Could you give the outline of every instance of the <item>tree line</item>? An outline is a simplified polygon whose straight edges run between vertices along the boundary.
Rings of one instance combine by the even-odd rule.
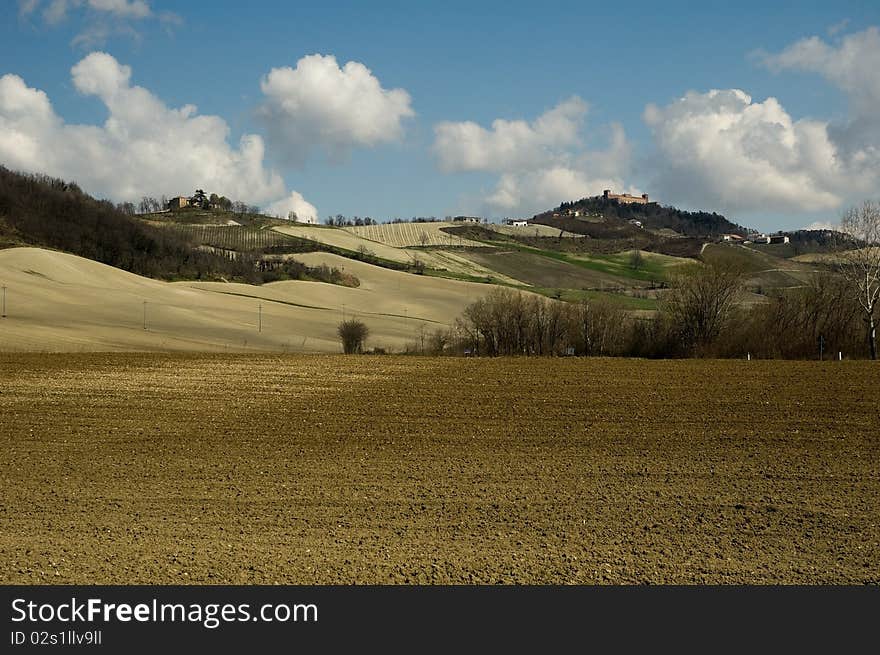
[[[645,228],[655,229],[669,228],[685,236],[715,236],[725,233],[747,233],[747,228],[730,221],[724,216],[715,212],[695,211],[686,211],[670,206],[664,206],[654,202],[645,204],[639,203],[624,203],[598,196],[560,204],[558,208],[535,216],[536,220],[551,217],[554,212],[563,212],[574,209],[590,214],[627,221],[632,219],[639,220]]]
[[[241,215],[250,214],[258,214],[262,213],[262,208],[256,205],[251,205],[239,200],[233,201],[224,196],[219,196],[215,193],[207,194],[203,189],[196,189],[193,196],[187,198],[191,207],[196,207],[204,210],[215,209],[219,211],[230,212]],[[125,202],[117,203],[116,209],[122,213],[128,215],[157,213],[169,209],[170,200],[165,194],[158,198],[151,196],[143,196],[137,205],[131,202]]]
[[[805,359],[818,357],[821,349],[827,358],[842,352],[848,357],[876,357],[875,336],[870,316],[856,297],[852,283],[840,274],[820,273],[802,288],[782,290],[751,306],[742,303],[743,274],[731,265],[695,265],[678,275],[662,300],[656,317],[646,318],[631,315],[605,298],[566,303],[501,287],[468,306],[453,328],[441,338],[430,336],[429,344],[446,343],[449,351],[494,356],[529,355],[577,355],[664,358],[703,357],[743,357]]]

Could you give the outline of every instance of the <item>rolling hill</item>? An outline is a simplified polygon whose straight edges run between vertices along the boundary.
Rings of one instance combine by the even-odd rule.
[[[187,281],[171,283],[147,278],[77,256],[38,248],[19,247],[0,250],[0,280],[6,288],[6,317],[0,320],[0,351],[80,351],[159,350],[341,352],[335,329],[344,314],[361,318],[371,331],[367,346],[401,350],[416,339],[420,329],[446,328],[463,310],[465,306],[489,290],[487,285],[419,276],[380,268],[322,252],[304,256],[307,262],[340,266],[358,275],[361,285],[357,288],[308,281],[283,281],[258,286],[236,283]]]
[[[362,318],[372,332],[367,346],[401,350],[421,332],[451,326],[466,306],[498,285],[568,301],[604,299],[640,316],[651,316],[680,266],[695,260],[733,263],[746,273],[749,303],[766,302],[769,294],[806,285],[826,260],[799,261],[794,249],[724,244],[709,236],[668,236],[632,225],[618,211],[582,216],[543,217],[527,228],[452,222],[403,223],[342,227],[298,224],[253,214],[195,210],[132,216],[106,201],[94,200],[71,183],[40,176],[22,175],[0,168],[0,283],[6,287],[9,312],[0,325],[0,350],[285,350],[339,352],[336,326],[345,314]],[[715,214],[692,214],[665,209],[654,217],[686,232],[702,220],[710,230],[730,226]],[[825,234],[805,236],[796,243],[829,248]],[[583,200],[561,208],[593,206]]]
[[[748,229],[730,221],[725,217],[715,212],[691,212],[653,202],[644,204],[638,203],[622,203],[599,196],[586,198],[577,201],[563,203],[558,207],[536,215],[533,219],[536,222],[553,225],[555,220],[573,218],[575,212],[584,218],[573,225],[580,223],[583,230],[591,230],[590,225],[605,225],[609,228],[623,228],[631,220],[638,220],[646,230],[669,230],[681,236],[704,237],[713,237],[726,233],[736,233],[745,234]]]

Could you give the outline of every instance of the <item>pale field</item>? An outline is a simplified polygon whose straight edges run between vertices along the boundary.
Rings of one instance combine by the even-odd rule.
[[[831,265],[840,263],[844,256],[853,254],[858,251],[853,250],[836,253],[811,253],[795,256],[790,259],[793,261],[810,264],[820,264]],[[880,248],[873,248],[871,254],[876,257]]]
[[[559,237],[568,238],[582,238],[585,236],[563,230],[561,236],[559,229],[544,225],[535,224],[524,227],[517,227],[505,225],[493,224],[486,224],[485,227],[499,233],[512,236],[539,237],[551,237],[555,238]]]
[[[398,248],[402,248],[418,246],[486,247],[486,244],[458,237],[445,232],[440,228],[460,227],[462,223],[444,222],[434,222],[432,223],[392,223],[376,225],[348,227],[343,229],[362,238]]]
[[[506,283],[518,283],[513,280],[475,263],[453,252],[449,251],[396,247],[364,238],[343,228],[318,227],[296,224],[288,226],[281,226],[273,228],[278,232],[355,252],[363,248],[380,258],[400,263],[412,263],[417,260],[423,262],[427,267],[455,274],[486,278],[491,276],[494,280]]]
[[[259,286],[217,282],[165,282],[149,279],[73,255],[33,248],[14,248],[0,251],[0,283],[7,288],[7,317],[0,319],[0,351],[111,351],[142,350],[340,352],[336,328],[342,317],[359,316],[372,331],[367,346],[399,350],[414,341],[421,325],[430,330],[453,323],[467,305],[490,290],[490,286],[388,270],[328,254],[303,255],[300,259],[311,266],[322,262],[357,275],[362,285],[356,288],[306,281],[284,281]],[[144,301],[146,305],[146,330],[144,326]]]

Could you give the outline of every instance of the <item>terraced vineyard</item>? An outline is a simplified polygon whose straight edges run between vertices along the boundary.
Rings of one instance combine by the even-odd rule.
[[[880,468],[880,390],[875,362],[661,361],[589,359],[503,359],[248,355],[101,354],[89,355],[0,355],[0,498],[0,582],[10,584],[607,583],[880,583]]]

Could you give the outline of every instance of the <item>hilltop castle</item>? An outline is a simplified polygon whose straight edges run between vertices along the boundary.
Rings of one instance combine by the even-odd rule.
[[[631,195],[626,193],[622,194],[612,194],[610,190],[606,189],[603,193],[603,198],[606,200],[614,200],[622,204],[628,204],[633,203],[642,204],[646,204],[650,203],[648,194],[644,194],[640,197]]]

